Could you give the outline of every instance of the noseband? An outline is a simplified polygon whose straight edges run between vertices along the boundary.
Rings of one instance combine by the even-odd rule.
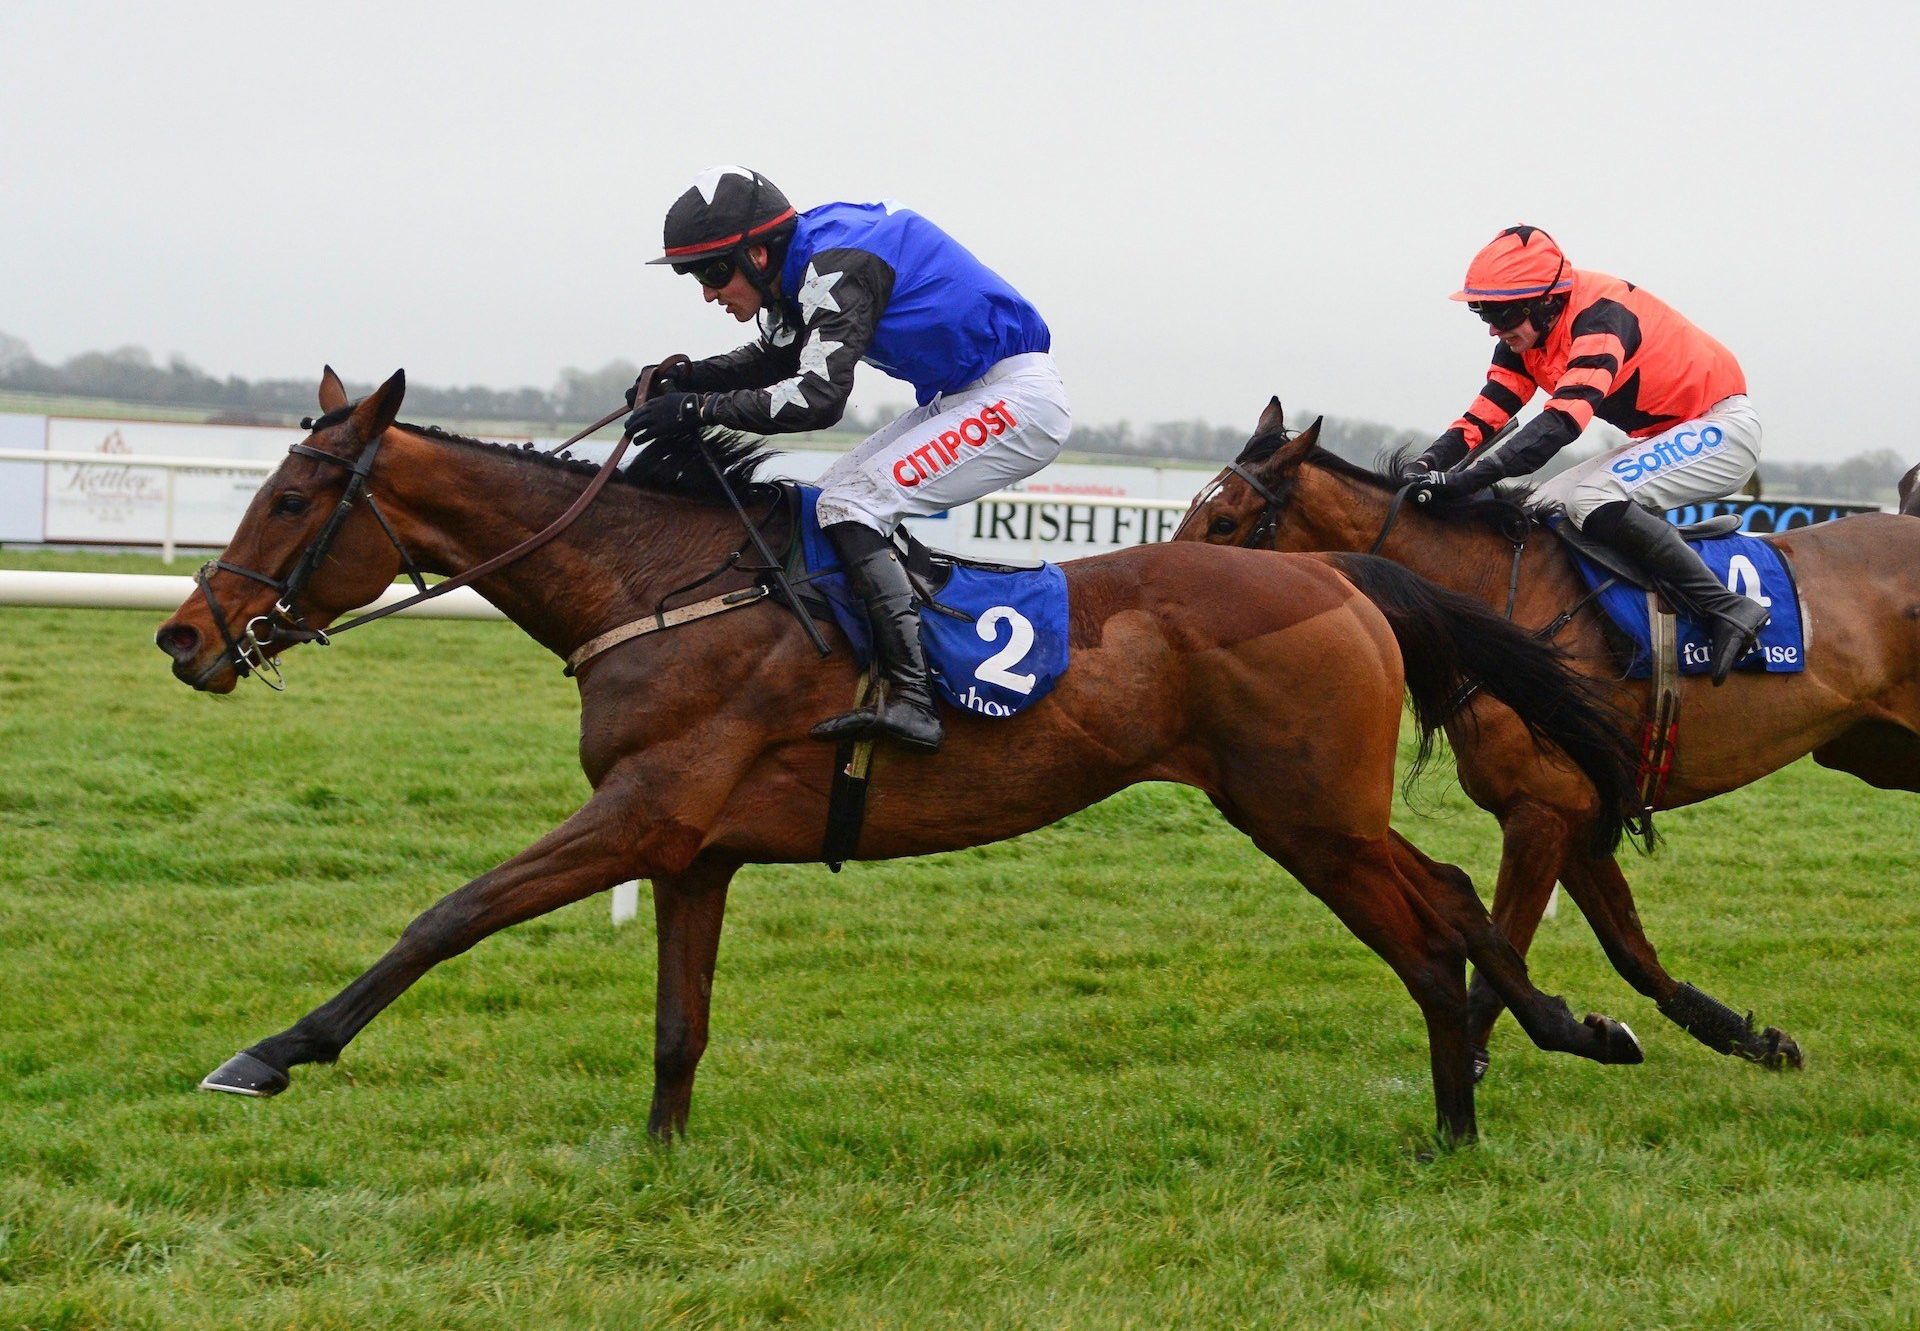
[[[299,442],[290,446],[289,452],[347,468],[350,473],[342,498],[319,533],[284,580],[219,558],[204,565],[194,576],[227,649],[193,681],[197,687],[224,665],[230,664],[239,678],[254,674],[276,692],[286,687],[276,663],[266,652],[269,645],[314,642],[324,646],[331,642],[327,632],[308,626],[294,606],[325,557],[354,506],[363,499],[398,554],[415,587],[423,594],[428,590],[424,578],[369,491],[369,478],[385,434],[382,430],[352,461]],[[271,611],[251,618],[237,636],[210,583],[215,572],[228,572],[262,584],[274,591],[277,597]]]

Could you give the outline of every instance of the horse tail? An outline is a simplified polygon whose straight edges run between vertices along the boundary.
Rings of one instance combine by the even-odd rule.
[[[1399,645],[1420,739],[1409,783],[1431,756],[1435,734],[1478,687],[1514,711],[1535,738],[1553,743],[1594,784],[1601,808],[1595,829],[1595,853],[1610,853],[1628,826],[1639,832],[1640,812],[1636,781],[1639,756],[1624,716],[1601,695],[1595,683],[1575,670],[1565,652],[1523,630],[1474,599],[1440,587],[1388,559],[1345,553],[1324,556],[1383,613]]]

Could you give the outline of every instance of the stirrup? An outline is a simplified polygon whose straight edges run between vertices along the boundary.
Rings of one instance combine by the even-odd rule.
[[[937,713],[889,695],[872,706],[852,709],[816,724],[810,732],[813,738],[831,742],[857,742],[890,739],[907,747],[928,752],[937,751],[944,739],[944,727]]]

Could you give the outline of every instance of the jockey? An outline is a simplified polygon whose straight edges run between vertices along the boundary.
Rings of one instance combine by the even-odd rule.
[[[926,218],[891,203],[828,203],[799,214],[763,175],[734,165],[703,172],[672,206],[665,219],[663,263],[698,280],[705,300],[720,305],[739,322],[757,321],[758,339],[743,348],[672,369],[627,422],[637,437],[692,439],[707,425],[765,434],[824,429],[841,419],[859,360],[914,385],[918,406],[871,435],[823,474],[816,513],[867,613],[880,669],[890,684],[878,709],[850,711],[814,726],[815,737],[834,741],[885,736],[931,751],[944,739],[920,638],[913,592],[890,537],[902,518],[940,513],[1032,475],[1057,456],[1070,431],[1070,409],[1050,350],[1050,331],[1031,303]]]
[[[1739,363],[1726,348],[1648,292],[1618,278],[1572,267],[1548,233],[1525,225],[1506,229],[1476,255],[1454,300],[1465,302],[1498,341],[1485,385],[1465,414],[1402,471],[1420,502],[1434,495],[1467,495],[1510,476],[1531,473],[1576,438],[1596,415],[1631,435],[1629,443],[1573,467],[1534,489],[1533,500],[1564,513],[1579,530],[1626,555],[1709,626],[1714,685],[1752,645],[1769,618],[1764,606],[1725,587],[1661,515],[1665,509],[1731,494],[1752,474],[1757,461],[1762,432]],[[1484,446],[1542,386],[1550,395],[1541,414],[1497,446]]]

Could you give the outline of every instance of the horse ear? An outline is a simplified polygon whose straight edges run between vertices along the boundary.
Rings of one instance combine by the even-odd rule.
[[[1898,488],[1899,501],[1898,512],[1920,516],[1920,463],[1903,475]]]
[[[1277,432],[1284,428],[1284,411],[1278,396],[1273,396],[1257,422],[1255,433],[1261,435]]]
[[[1319,434],[1324,420],[1324,416],[1318,416],[1312,423],[1297,435],[1294,442],[1301,446],[1302,452],[1317,446]]]
[[[354,436],[362,440],[372,439],[393,425],[405,393],[405,371],[401,369],[355,407],[349,420]]]
[[[331,412],[348,405],[349,399],[343,383],[330,365],[325,365],[323,369],[323,373],[318,392],[318,401],[323,413]]]

